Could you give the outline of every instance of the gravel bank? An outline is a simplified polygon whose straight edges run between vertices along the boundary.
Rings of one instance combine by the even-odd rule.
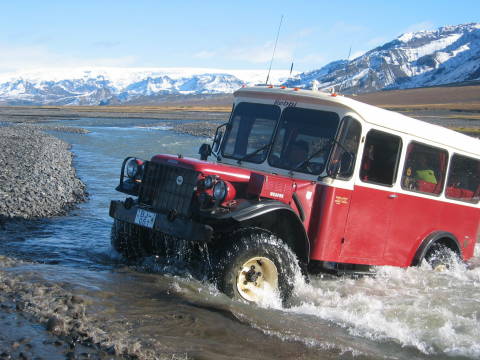
[[[29,127],[38,130],[54,131],[59,132],[69,133],[86,134],[90,133],[90,131],[86,129],[79,127],[70,126],[52,125],[44,125],[32,123],[27,123],[29,124],[20,124],[17,126],[25,127]]]
[[[0,127],[0,223],[8,219],[17,218],[27,219],[60,215],[85,198],[85,186],[76,176],[72,163],[72,154],[68,150],[70,145],[60,140],[31,127],[16,126],[12,127]]]
[[[213,137],[218,126],[225,122],[213,121],[194,121],[196,122],[182,123],[172,123],[173,130],[180,133],[187,134],[194,136],[213,138]]]
[[[73,294],[65,288],[69,284],[57,284],[44,280],[36,274],[32,280],[32,272],[17,272],[15,267],[30,266],[36,265],[0,255],[0,328],[8,331],[0,331],[0,359],[127,359],[131,357],[116,354],[127,353],[135,353],[134,344],[112,338],[101,328],[101,324],[88,316],[86,311],[88,303],[84,298]]]

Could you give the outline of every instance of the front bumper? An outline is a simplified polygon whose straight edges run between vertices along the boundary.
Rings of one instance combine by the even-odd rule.
[[[167,214],[159,213],[157,211],[152,230],[161,232],[179,238],[194,242],[208,242],[211,240],[213,233],[213,228],[208,225],[198,223],[190,219],[186,219],[179,217],[170,220]],[[109,214],[112,218],[129,223],[134,224],[137,212],[140,207],[136,204],[128,208],[127,208],[122,201],[115,200],[110,203]],[[146,207],[145,210],[152,211]]]

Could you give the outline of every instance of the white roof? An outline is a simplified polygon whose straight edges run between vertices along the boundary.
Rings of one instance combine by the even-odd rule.
[[[304,102],[322,105],[338,106],[349,109],[359,115],[365,122],[414,136],[459,150],[476,156],[480,156],[480,140],[443,127],[412,118],[407,116],[370,105],[339,95],[334,96],[325,92],[306,90],[297,90],[290,88],[279,88],[261,87],[255,87],[241,88],[234,93],[234,97],[257,97],[299,102]]]

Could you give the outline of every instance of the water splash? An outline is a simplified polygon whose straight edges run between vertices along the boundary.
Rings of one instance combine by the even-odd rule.
[[[378,267],[376,276],[356,279],[344,277],[332,279],[320,276],[312,277],[310,284],[305,283],[301,277],[297,275],[294,306],[283,311],[299,316],[308,315],[329,321],[347,330],[349,334],[378,342],[394,342],[403,347],[412,347],[425,354],[444,354],[452,356],[480,357],[480,316],[478,312],[480,301],[480,268],[469,271],[464,263],[452,258],[448,269],[442,272],[436,272],[425,262],[421,267],[404,269],[392,267]]]

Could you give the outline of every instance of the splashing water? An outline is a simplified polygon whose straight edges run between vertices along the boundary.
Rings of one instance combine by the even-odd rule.
[[[305,321],[305,327],[299,328],[297,333],[291,331],[287,338],[297,340],[302,338],[307,345],[326,346],[326,339],[321,336],[312,338],[311,334],[322,330],[326,321],[345,329],[350,335],[382,343],[395,343],[402,347],[411,347],[424,354],[433,355],[462,356],[476,358],[480,357],[480,267],[469,269],[464,263],[453,257],[447,270],[436,273],[426,262],[419,267],[406,269],[391,267],[378,267],[375,276],[356,278],[347,277],[313,276],[308,284],[297,271],[294,297],[291,308],[276,307],[274,302],[267,305],[283,311],[290,318]],[[285,332],[278,328],[277,335],[285,337]],[[267,332],[276,334],[271,328]]]
[[[64,134],[65,139],[73,144],[79,173],[88,186],[92,197],[69,217],[33,222],[25,226],[8,226],[1,234],[0,251],[10,257],[0,257],[0,279],[4,292],[0,295],[29,305],[22,311],[34,314],[42,323],[53,314],[63,320],[66,331],[80,331],[106,348],[113,346],[120,352],[143,358],[151,358],[180,356],[218,359],[255,358],[268,359],[361,357],[394,359],[480,357],[480,245],[477,244],[471,266],[453,261],[449,268],[441,272],[432,271],[428,265],[404,269],[389,267],[378,268],[375,276],[358,278],[312,275],[309,284],[305,282],[298,267],[293,268],[295,288],[290,306],[285,308],[274,291],[258,306],[231,300],[200,276],[192,276],[190,269],[180,268],[179,263],[187,252],[176,253],[179,259],[166,261],[153,257],[146,258],[138,266],[126,267],[123,260],[110,250],[109,239],[111,220],[108,216],[108,200],[121,196],[113,191],[118,181],[118,168],[124,156],[133,155],[146,158],[160,151],[195,156],[201,140],[174,134],[167,130],[131,129],[126,121],[122,129],[118,120],[111,121],[112,128],[98,127],[98,120],[91,120],[90,135]],[[204,246],[197,250],[210,268],[215,261]],[[78,304],[71,301],[73,294],[86,300]],[[85,121],[78,121],[71,124],[81,126]],[[126,144],[120,150],[118,143]]]

